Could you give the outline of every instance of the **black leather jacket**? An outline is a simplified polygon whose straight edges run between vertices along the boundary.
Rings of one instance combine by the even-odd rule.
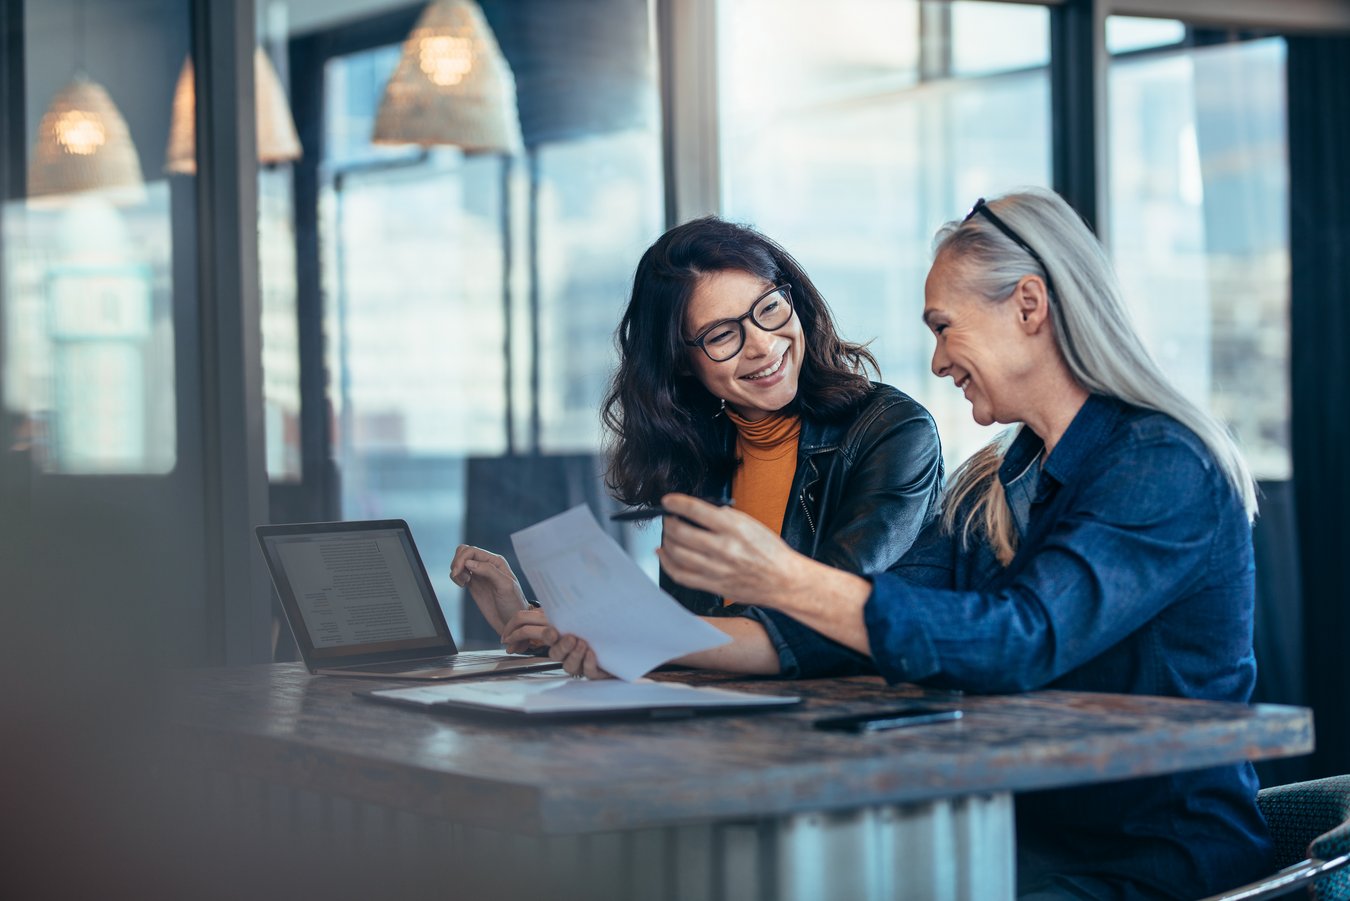
[[[885,571],[902,556],[937,509],[943,474],[940,445],[934,422],[925,407],[891,386],[875,383],[866,398],[847,416],[832,422],[803,417],[796,470],[781,533],[791,548],[829,565],[859,574]],[[701,615],[738,615],[746,609],[740,605],[723,605],[721,597],[679,585],[662,571],[660,586],[691,611]],[[704,496],[729,496],[730,484],[706,484]],[[727,421],[727,442],[733,447],[736,429]]]

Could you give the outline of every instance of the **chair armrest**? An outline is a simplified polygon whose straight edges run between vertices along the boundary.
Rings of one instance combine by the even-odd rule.
[[[1269,877],[1207,898],[1202,901],[1255,901],[1282,896],[1310,885],[1315,898],[1341,898],[1345,895],[1324,893],[1332,886],[1325,882],[1312,885],[1330,874],[1335,881],[1346,880],[1350,873],[1350,852],[1333,859],[1327,860],[1313,858],[1302,861],[1284,869]]]
[[[1313,897],[1319,901],[1327,901],[1350,898],[1350,866],[1344,865],[1350,862],[1350,819],[1338,827],[1315,839],[1312,843],[1310,852],[1314,857],[1330,862],[1337,860],[1344,862],[1338,872],[1320,881],[1310,889]]]
[[[1337,855],[1313,851],[1310,846],[1320,837],[1333,833],[1350,818],[1350,775],[1339,776],[1263,789],[1258,794],[1258,803],[1268,823],[1275,846],[1275,864],[1286,867],[1311,855],[1325,859]]]

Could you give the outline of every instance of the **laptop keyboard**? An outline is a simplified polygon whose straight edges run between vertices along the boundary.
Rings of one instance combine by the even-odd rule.
[[[502,657],[500,654],[488,653],[460,653],[451,658],[446,658],[450,665],[457,665],[463,663],[472,663],[495,662],[513,658]]]
[[[512,658],[503,657],[498,653],[459,653],[455,655],[419,661],[401,662],[363,666],[358,668],[367,671],[376,672],[409,673],[448,669],[458,669],[467,666],[480,665],[501,662]]]

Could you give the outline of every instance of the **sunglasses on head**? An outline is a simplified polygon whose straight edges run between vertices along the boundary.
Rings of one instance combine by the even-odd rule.
[[[1025,251],[1039,264],[1045,275],[1046,286],[1050,294],[1054,293],[1053,282],[1047,265],[1040,255],[1008,225],[992,211],[986,202],[985,198],[980,197],[962,221],[962,225],[978,214],[982,215],[1008,238]]]

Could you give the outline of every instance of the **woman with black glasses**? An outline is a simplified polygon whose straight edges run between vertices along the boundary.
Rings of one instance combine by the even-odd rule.
[[[935,511],[943,470],[936,428],[926,410],[897,389],[869,381],[865,372],[877,364],[865,347],[841,340],[822,295],[792,256],[757,231],[709,216],[672,228],[648,249],[637,266],[630,300],[618,330],[620,361],[602,412],[610,436],[608,485],[620,502],[654,506],[671,491],[734,502],[736,509],[810,559],[854,573],[883,570],[899,559]],[[516,579],[500,556],[469,546],[457,548],[450,577],[466,588],[498,633],[519,613],[512,649],[520,649],[548,625],[541,611],[519,614],[525,604]],[[699,591],[662,572],[661,587],[740,641],[680,661],[696,666],[745,668],[756,655],[768,673],[778,671],[765,631],[755,621],[739,616],[745,609],[736,593]],[[597,675],[593,660],[583,669]]]
[[[1154,363],[1131,325],[1110,262],[1091,232],[1064,201],[1049,191],[1028,191],[977,204],[968,216],[941,229],[925,290],[924,320],[936,339],[931,369],[963,390],[977,422],[1016,424],[1016,430],[978,453],[955,474],[941,511],[898,565],[863,577],[804,557],[746,516],[687,497],[664,497],[665,507],[698,525],[667,517],[660,558],[667,573],[687,585],[730,595],[750,605],[748,616],[768,634],[778,672],[794,678],[850,672],[869,661],[888,679],[988,693],[1051,688],[1247,702],[1256,677],[1252,643],[1254,588],[1250,521],[1256,509],[1252,478],[1225,428],[1178,393]],[[1196,898],[1248,881],[1271,869],[1269,832],[1255,803],[1257,784],[1252,767],[1245,763],[1087,788],[1023,794],[1016,801],[1020,892],[1024,898]],[[554,655],[575,673],[586,659],[584,642],[552,635]]]

